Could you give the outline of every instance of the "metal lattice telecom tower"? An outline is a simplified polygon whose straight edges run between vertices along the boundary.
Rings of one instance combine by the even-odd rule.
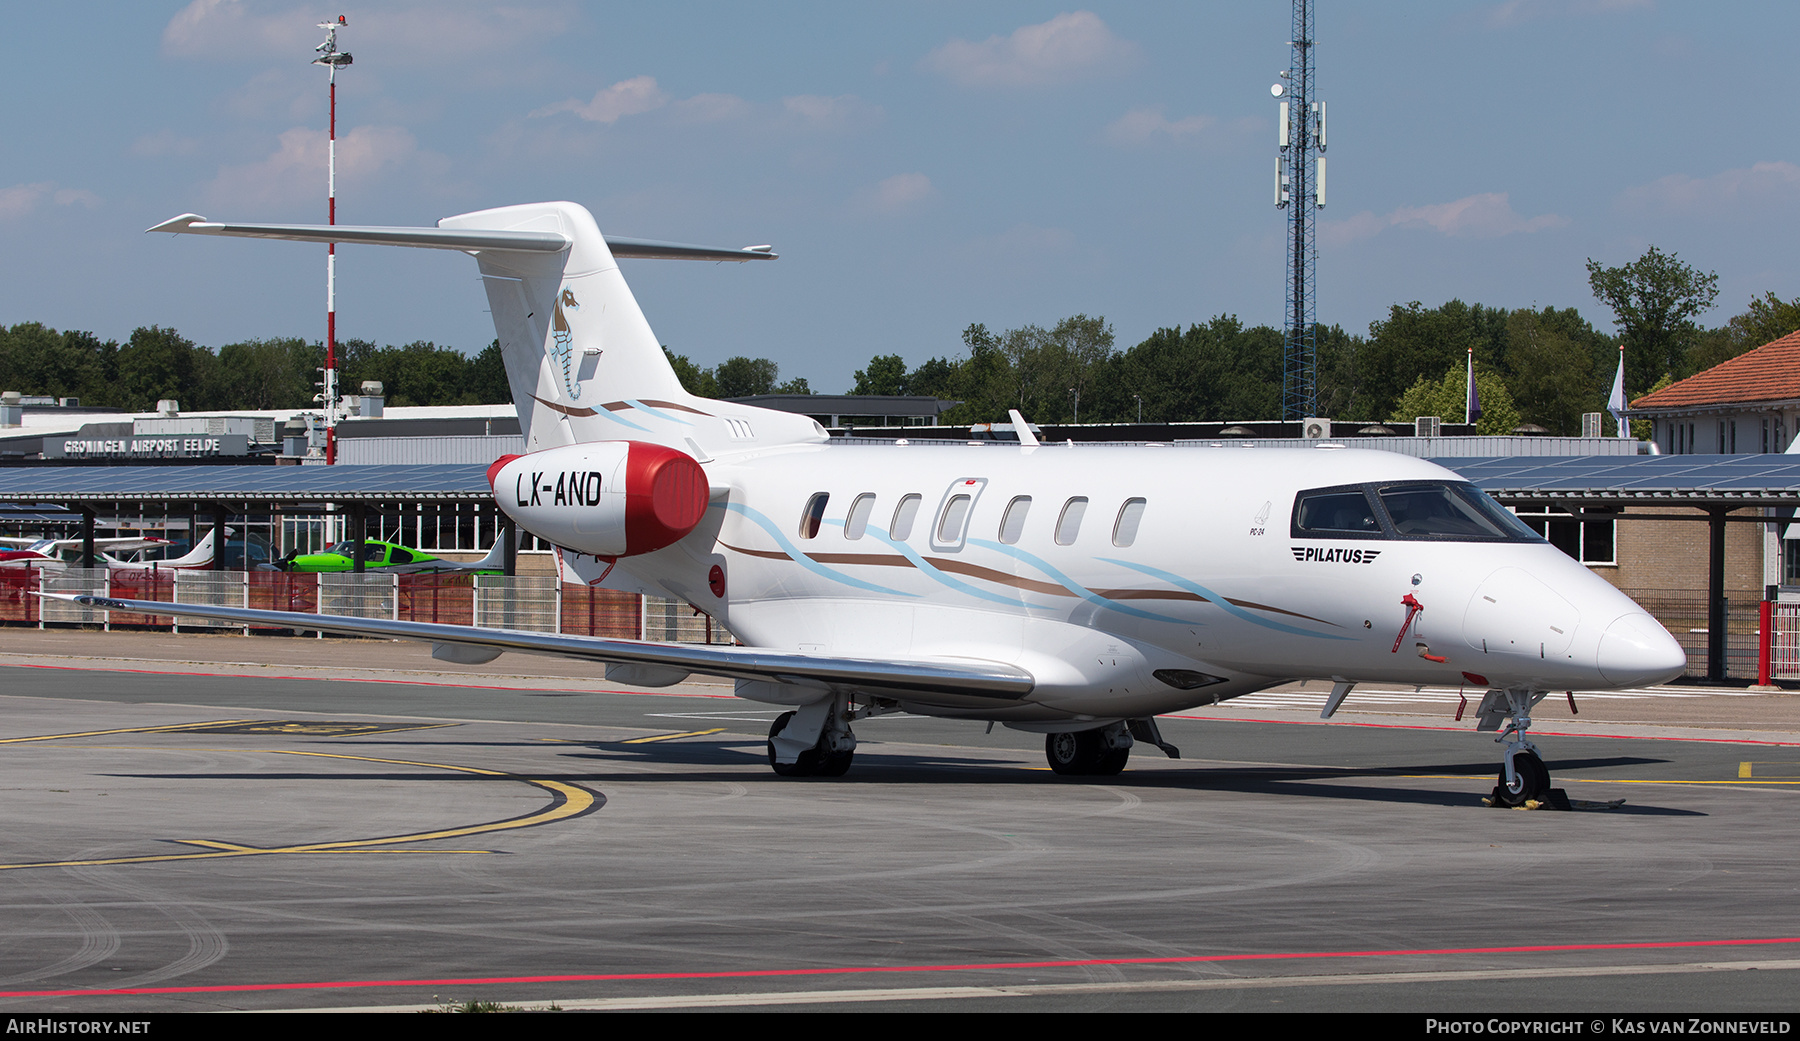
[[[1314,292],[1317,259],[1316,210],[1325,205],[1325,106],[1314,94],[1313,21],[1310,0],[1293,0],[1290,67],[1270,90],[1280,103],[1278,162],[1275,187],[1275,206],[1286,210],[1288,266],[1283,368],[1282,419],[1297,421],[1317,414],[1317,343]]]

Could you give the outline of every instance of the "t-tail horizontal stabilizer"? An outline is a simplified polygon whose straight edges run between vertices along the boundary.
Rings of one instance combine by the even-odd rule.
[[[151,232],[276,239],[307,242],[404,246],[478,252],[557,253],[569,248],[573,240],[560,232],[517,230],[483,230],[462,228],[279,224],[213,222],[189,212],[147,229]],[[739,262],[778,258],[770,246],[763,245],[732,249],[608,235],[604,239],[614,258],[649,259],[684,259]]]

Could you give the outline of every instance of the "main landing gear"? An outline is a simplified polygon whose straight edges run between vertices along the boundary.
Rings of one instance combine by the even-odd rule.
[[[771,725],[767,747],[771,768],[782,777],[841,777],[847,772],[852,763],[857,742],[850,726],[850,720],[899,710],[897,706],[879,699],[853,706],[846,697],[826,698],[780,715]]]
[[[1114,776],[1121,772],[1129,758],[1134,739],[1155,745],[1171,758],[1179,758],[1179,750],[1163,739],[1153,717],[1121,721],[1096,729],[1046,734],[1046,759],[1053,772],[1067,776]]]
[[[1111,727],[1082,731],[1046,734],[1046,755],[1050,768],[1057,774],[1071,776],[1113,776],[1121,772],[1129,759],[1131,737],[1120,723]],[[1122,735],[1124,744],[1116,744]]]
[[[1496,738],[1497,743],[1504,742],[1506,747],[1496,786],[1491,797],[1491,805],[1513,808],[1539,803],[1562,809],[1568,809],[1567,797],[1560,790],[1551,788],[1550,775],[1536,748],[1526,736],[1531,723],[1530,710],[1547,692],[1509,689],[1488,691],[1478,711],[1480,718],[1477,732],[1500,730],[1501,720],[1509,720]]]

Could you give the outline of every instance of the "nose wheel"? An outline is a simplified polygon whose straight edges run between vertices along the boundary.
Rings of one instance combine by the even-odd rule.
[[[1527,802],[1542,800],[1550,788],[1550,777],[1547,767],[1535,753],[1521,751],[1510,756],[1510,776],[1507,764],[1503,763],[1500,769],[1496,791],[1501,804],[1510,807],[1524,806]]]
[[[1500,730],[1495,741],[1506,745],[1497,783],[1490,801],[1490,805],[1514,808],[1535,804],[1560,809],[1569,809],[1567,800],[1560,790],[1552,789],[1548,768],[1526,735],[1531,724],[1530,709],[1545,696],[1545,692],[1525,690],[1489,690],[1480,709],[1481,720],[1477,729],[1484,731]],[[1501,731],[1502,719],[1507,722]]]

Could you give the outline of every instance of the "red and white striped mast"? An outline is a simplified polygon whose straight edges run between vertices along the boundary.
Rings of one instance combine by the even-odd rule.
[[[340,418],[340,399],[337,383],[337,363],[335,347],[335,243],[329,243],[327,263],[327,323],[326,354],[321,395],[327,430],[326,460],[329,465],[335,463],[335,428]],[[329,80],[328,187],[328,224],[335,226],[335,75],[338,68],[352,64],[352,55],[337,49],[337,31],[348,24],[341,14],[335,22],[318,23],[317,27],[328,31],[327,39],[315,49],[319,55],[312,63],[327,67]]]

